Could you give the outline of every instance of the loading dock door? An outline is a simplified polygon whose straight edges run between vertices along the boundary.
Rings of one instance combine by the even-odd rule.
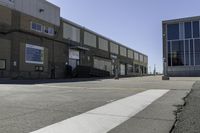
[[[77,66],[78,65],[79,65],[80,58],[79,55],[79,51],[77,50],[69,49],[69,64],[72,68],[73,71]]]
[[[120,75],[124,76],[125,74],[125,64],[120,64]]]
[[[94,57],[94,68],[101,69],[99,70],[104,70],[110,72],[111,75],[112,73],[112,65],[111,60],[106,59],[97,57]]]

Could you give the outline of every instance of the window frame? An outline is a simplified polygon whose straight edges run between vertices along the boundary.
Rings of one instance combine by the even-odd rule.
[[[179,40],[180,38],[180,23],[173,23],[171,24],[167,24],[167,40],[170,41]],[[174,30],[175,26],[177,26],[176,28],[179,28],[177,29],[178,31],[177,39],[176,37],[172,37],[172,34],[171,37],[169,33],[170,27],[170,26],[174,26],[172,29]],[[172,32],[174,33],[175,31]]]
[[[54,36],[55,31],[54,28],[47,26],[43,26],[43,32],[48,35]],[[52,32],[52,33],[49,32],[51,28]],[[46,27],[48,32],[47,34],[46,29]]]
[[[33,31],[35,31],[41,33],[43,32],[43,28],[44,26],[43,25],[36,22],[33,22],[31,21],[30,29]],[[41,26],[41,30],[37,30],[37,25],[40,25]],[[33,28],[33,24],[36,24],[36,29]]]
[[[0,61],[4,61],[5,65],[5,67],[4,68],[0,68],[0,70],[6,70],[6,66],[7,68],[6,63],[6,59],[0,59]]]

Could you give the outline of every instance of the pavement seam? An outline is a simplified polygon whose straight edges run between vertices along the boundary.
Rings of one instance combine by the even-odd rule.
[[[143,119],[150,120],[154,120],[167,121],[175,121],[171,119],[172,120],[167,119],[155,118],[148,118],[135,116],[135,117],[132,118],[139,119]]]
[[[85,114],[93,115],[106,116],[111,116],[118,117],[127,118],[131,118],[128,116],[116,115],[108,114],[94,113],[86,112]]]

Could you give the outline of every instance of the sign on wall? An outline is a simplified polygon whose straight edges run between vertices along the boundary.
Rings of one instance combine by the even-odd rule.
[[[26,63],[37,64],[44,64],[44,47],[37,46],[29,44],[26,44],[25,53],[25,61]]]
[[[75,59],[79,60],[80,59],[79,55],[79,51],[71,49],[69,49],[69,58],[71,59]]]
[[[6,60],[0,60],[0,70],[5,70],[6,68]]]

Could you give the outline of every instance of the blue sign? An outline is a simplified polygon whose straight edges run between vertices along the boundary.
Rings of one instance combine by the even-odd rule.
[[[25,55],[25,59],[26,63],[39,64],[43,64],[44,60],[44,48],[42,47],[32,45],[28,44],[26,44]]]

